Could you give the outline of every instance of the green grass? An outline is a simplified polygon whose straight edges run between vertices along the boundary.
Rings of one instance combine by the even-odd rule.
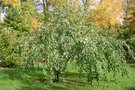
[[[112,81],[109,83],[108,83],[104,81],[100,81],[99,83],[95,82],[91,87],[86,81],[85,78],[81,77],[79,77],[79,74],[73,69],[69,68],[70,70],[70,72],[62,78],[63,80],[63,82],[57,83],[47,83],[45,79],[41,69],[31,70],[24,70],[21,68],[0,69],[0,90],[135,90],[135,64],[131,64],[133,65],[130,65],[129,70],[130,73],[128,78],[126,77],[120,77],[116,85],[116,83]]]

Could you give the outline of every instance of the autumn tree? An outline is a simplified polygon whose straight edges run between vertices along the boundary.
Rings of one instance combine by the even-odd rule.
[[[126,33],[130,35],[131,38],[133,36],[134,38],[135,30],[135,1],[132,0],[128,2],[127,5],[126,15],[125,20],[125,25]]]
[[[80,0],[48,0],[48,4],[52,6],[63,7],[67,8],[70,7],[77,7],[75,8],[80,7]]]
[[[0,13],[2,13],[2,11],[4,8],[5,7],[9,7],[16,8],[20,6],[21,4],[20,0],[1,0],[0,3]]]
[[[89,11],[87,12],[89,12],[88,16],[86,20],[87,20],[87,23],[91,23],[91,22],[96,26],[100,28],[106,28],[104,29],[109,28],[111,28],[113,26],[119,25],[121,24],[121,20],[120,20],[122,16],[123,12],[124,4],[124,0],[102,0],[98,5],[96,4],[92,4],[96,7],[95,8]]]
[[[32,32],[34,29],[34,31],[38,29],[40,25],[40,23],[37,18],[37,14],[33,4],[31,2],[27,1],[28,2],[23,2],[21,6],[22,7],[16,8],[12,8],[7,11],[7,14],[4,20],[5,25],[8,27],[10,27],[14,29],[15,30],[21,31],[24,32],[22,31],[28,32]]]
[[[1,61],[0,66],[5,67],[17,67],[22,65],[23,64],[23,60],[21,56],[21,52],[22,54],[21,50],[22,46],[20,45],[25,43],[22,43],[23,39],[20,38],[16,35],[18,35],[17,32],[8,28],[8,29],[4,27],[5,28],[0,29],[0,57]]]
[[[15,8],[16,7],[20,6],[21,3],[20,0],[2,0],[4,6],[10,6]]]

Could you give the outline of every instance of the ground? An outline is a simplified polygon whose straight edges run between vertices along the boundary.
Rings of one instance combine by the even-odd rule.
[[[129,77],[122,77],[118,79],[117,83],[110,81],[110,83],[108,83],[104,81],[100,81],[99,83],[95,82],[92,86],[86,82],[85,78],[82,78],[83,74],[80,78],[78,73],[73,70],[75,69],[70,70],[64,77],[63,75],[63,81],[59,83],[47,83],[46,79],[44,79],[44,76],[41,69],[37,69],[33,70],[34,69],[26,70],[25,70],[22,68],[3,68],[0,69],[0,90],[135,90],[135,64],[131,64],[133,65],[129,65]]]

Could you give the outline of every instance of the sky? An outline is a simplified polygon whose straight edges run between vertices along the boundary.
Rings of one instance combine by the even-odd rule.
[[[4,17],[5,15],[5,13],[2,12],[1,15],[0,19],[1,21]]]

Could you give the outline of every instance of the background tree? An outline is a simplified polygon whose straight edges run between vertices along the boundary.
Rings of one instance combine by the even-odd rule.
[[[21,3],[20,0],[1,0],[3,1],[3,5],[6,6],[10,6],[15,8],[16,7],[20,6]]]
[[[133,0],[129,1],[127,4],[127,8],[125,20],[125,29],[127,30],[124,32],[128,34],[126,35],[130,37],[126,37],[129,38],[134,37],[135,31],[135,1]]]
[[[0,32],[0,48],[1,46],[0,51],[0,57],[1,61],[0,66],[7,67],[18,67],[22,65],[23,64],[23,60],[21,56],[21,52],[22,54],[21,50],[22,46],[21,47],[22,43],[22,39],[21,39],[17,37],[17,32],[13,31],[15,30],[8,29],[8,30],[4,28],[5,29],[1,29]]]
[[[100,28],[106,28],[104,29],[109,28],[110,28],[121,24],[121,20],[120,20],[123,13],[124,5],[124,0],[102,0],[102,2],[100,2],[98,6],[95,6],[95,9],[89,11],[88,17],[87,19],[87,23],[91,22],[95,25]]]
[[[28,2],[23,2],[20,8],[11,8],[11,9],[7,11],[7,14],[4,20],[4,24],[8,27],[10,27],[14,29],[15,30],[21,31],[24,32],[22,31],[30,32],[34,31],[40,26],[40,22],[39,22],[37,17],[38,17],[34,6],[31,2],[27,1]]]

